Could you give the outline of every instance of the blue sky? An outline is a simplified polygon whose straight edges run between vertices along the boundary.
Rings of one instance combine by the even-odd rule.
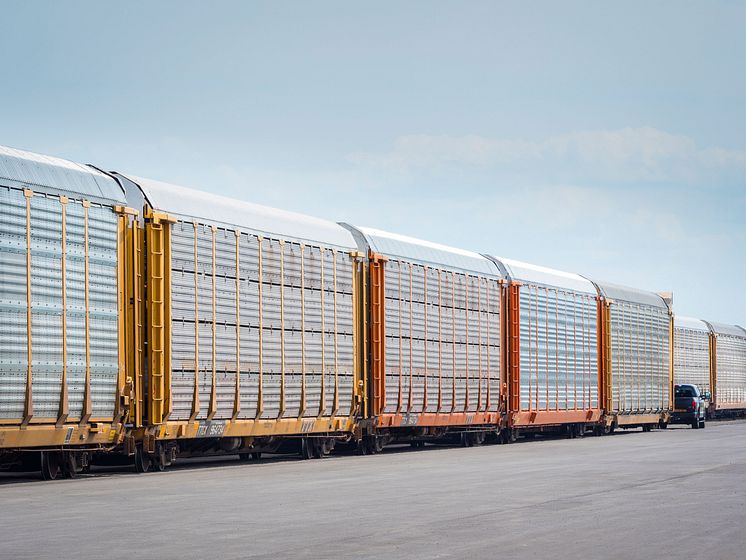
[[[498,254],[651,290],[674,290],[676,312],[746,326],[746,250],[746,43],[744,2],[443,2],[123,2],[14,2],[3,7],[0,143],[186,185],[335,220],[373,226],[473,250]]]

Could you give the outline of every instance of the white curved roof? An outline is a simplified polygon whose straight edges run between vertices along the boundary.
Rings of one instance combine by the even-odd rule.
[[[743,338],[746,338],[746,332],[741,327],[734,325],[730,325],[708,321],[707,322],[715,333],[725,335],[735,336]]]
[[[687,329],[703,331],[709,333],[710,329],[706,322],[696,318],[674,315],[674,324],[675,328],[687,328]]]
[[[402,258],[428,264],[443,266],[498,277],[502,276],[497,267],[488,259],[478,253],[435,243],[419,239],[366,227],[354,226],[365,238],[373,251],[382,255],[394,258]]]
[[[333,222],[305,215],[264,206],[150,179],[141,178],[131,175],[123,175],[139,186],[148,201],[154,209],[183,219],[202,221],[212,224],[238,228],[242,230],[343,248],[353,250],[357,248],[354,238],[350,232]]]
[[[118,182],[111,177],[91,167],[66,160],[7,147],[0,146],[0,184],[12,187],[29,188],[33,190],[47,191],[72,197],[120,203],[125,203],[124,193]]]
[[[556,270],[511,259],[490,256],[504,266],[511,279],[531,283],[544,285],[592,295],[597,295],[597,291],[593,283],[578,274]]]
[[[604,297],[613,301],[615,300],[647,305],[660,308],[668,309],[668,306],[663,298],[656,293],[606,282],[594,282],[599,288]]]

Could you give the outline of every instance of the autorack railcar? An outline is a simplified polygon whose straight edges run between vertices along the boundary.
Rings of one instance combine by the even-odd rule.
[[[155,181],[0,147],[0,464],[12,464],[31,458],[39,460],[44,478],[73,474],[88,464],[93,453],[109,451],[134,456],[137,470],[162,469],[178,455],[236,454],[254,459],[266,451],[298,451],[307,458],[324,456],[342,442],[365,452],[379,452],[387,442],[461,441],[463,445],[479,445],[488,438],[509,443],[519,435],[554,430],[576,436],[592,430],[599,434],[617,428],[667,426],[675,371],[712,392],[712,411],[722,415],[746,412],[746,332],[740,327],[682,319],[673,324],[671,297],[586,279],[579,275],[450,247],[369,228],[334,223]]]
[[[70,476],[87,466],[92,452],[113,448],[121,443],[126,419],[129,389],[126,385],[124,361],[124,276],[121,241],[127,218],[124,194],[119,184],[112,178],[87,166],[0,146],[0,461],[7,465],[29,458],[19,450],[33,450],[44,478],[54,479],[61,473]]]

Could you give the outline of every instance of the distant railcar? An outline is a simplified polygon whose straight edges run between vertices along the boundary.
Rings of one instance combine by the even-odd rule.
[[[606,425],[612,428],[642,426],[644,430],[667,425],[673,407],[672,394],[673,372],[673,331],[672,308],[662,295],[608,283],[595,282],[602,298],[601,315],[601,328],[603,341],[602,376],[604,383],[604,407],[606,411]]]
[[[712,333],[710,350],[712,399],[711,412],[717,415],[726,416],[746,413],[746,330],[738,326],[718,323],[707,321]]]
[[[568,430],[571,435],[580,435],[600,421],[602,414],[600,395],[599,345],[597,292],[593,284],[582,276],[503,258],[491,257],[509,280],[506,324],[508,329],[508,358],[507,389],[509,402],[507,419],[513,436],[522,431],[561,427]]]
[[[478,444],[499,432],[504,411],[502,337],[503,277],[493,262],[479,254],[368,228],[348,226],[355,234],[362,250],[369,258],[368,302],[369,342],[369,384],[370,450],[380,450],[384,442],[405,439],[417,443],[451,434],[457,434],[464,445]]]
[[[674,384],[692,384],[697,386],[703,394],[712,392],[711,376],[713,363],[710,358],[711,338],[711,330],[707,323],[698,319],[676,315],[674,319]],[[708,409],[712,399],[706,399]]]

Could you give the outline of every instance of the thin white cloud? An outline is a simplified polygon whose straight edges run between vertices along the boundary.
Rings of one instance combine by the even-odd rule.
[[[358,152],[349,155],[348,160],[357,165],[408,174],[427,169],[450,167],[497,168],[507,172],[518,171],[535,176],[560,176],[567,180],[582,178],[607,179],[611,181],[695,181],[715,172],[719,174],[743,171],[746,167],[746,151],[728,149],[721,147],[699,147],[693,139],[687,136],[674,134],[651,127],[611,130],[579,131],[538,140],[504,139],[473,135],[458,136],[421,134],[401,136],[395,140],[391,151],[383,153]]]

